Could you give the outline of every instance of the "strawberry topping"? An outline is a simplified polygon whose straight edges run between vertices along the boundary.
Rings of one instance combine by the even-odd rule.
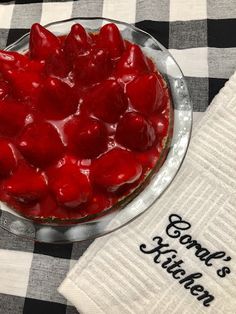
[[[32,25],[29,44],[29,51],[25,54],[9,51],[0,51],[0,200],[26,217],[41,221],[55,220],[62,222],[98,215],[132,194],[142,183],[157,163],[167,151],[167,140],[172,134],[172,111],[169,91],[166,83],[153,62],[139,46],[122,38],[119,28],[113,23],[106,24],[96,33],[88,33],[83,26],[77,23],[72,26],[70,32],[64,36],[57,36],[41,25],[37,23]]]

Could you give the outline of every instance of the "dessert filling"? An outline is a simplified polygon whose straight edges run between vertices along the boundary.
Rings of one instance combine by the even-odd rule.
[[[71,220],[84,218],[104,211],[130,196],[147,178],[151,171],[161,166],[167,153],[173,127],[173,112],[168,86],[151,59],[147,57],[139,46],[123,39],[119,30],[115,24],[111,23],[102,27],[98,33],[89,33],[79,24],[74,24],[67,36],[56,36],[39,24],[32,25],[30,33],[29,50],[24,54],[0,50],[0,200],[24,216],[43,221]]]

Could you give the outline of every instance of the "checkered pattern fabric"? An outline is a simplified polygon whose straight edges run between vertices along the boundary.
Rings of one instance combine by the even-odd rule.
[[[236,26],[236,0],[113,0],[45,1],[36,1],[17,0],[19,1],[0,2],[0,49],[3,49],[28,31],[32,23],[37,22],[44,24],[54,21],[79,16],[103,16],[132,23],[156,37],[164,46],[168,48],[181,67],[187,79],[194,108],[195,115],[199,115],[204,112],[216,94],[236,68],[236,37],[234,33]],[[92,241],[71,245],[53,245],[34,243],[27,240],[17,238],[0,229],[0,314],[72,314],[77,312],[62,296],[58,294],[57,289],[69,270],[79,258]]]

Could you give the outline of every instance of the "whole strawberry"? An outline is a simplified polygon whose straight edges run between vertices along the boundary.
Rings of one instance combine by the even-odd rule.
[[[85,55],[83,54],[87,53],[90,48],[92,43],[92,39],[83,27],[83,26],[78,23],[76,23],[71,27],[71,31],[70,32],[67,36],[64,43],[64,51],[67,58],[70,63],[72,63],[76,60],[78,56]]]
[[[66,135],[69,149],[81,158],[94,158],[102,153],[106,150],[107,146],[107,131],[105,126],[102,121],[89,117],[77,116],[68,121],[64,128],[64,131]]]
[[[100,30],[97,41],[99,46],[108,50],[111,57],[111,58],[116,59],[120,57],[124,51],[125,47],[124,41],[117,26],[113,23],[109,23],[109,24],[104,25]]]
[[[5,136],[12,137],[18,134],[22,130],[25,125],[27,115],[29,114],[29,110],[27,106],[23,103],[17,101],[11,100],[5,100],[1,101],[0,99],[0,135]]]
[[[59,134],[57,130],[54,126],[47,122],[36,122],[27,125],[24,129],[18,140],[18,146],[20,151],[27,160],[33,165],[37,167],[46,167],[56,160],[60,158],[64,150],[63,144]]]
[[[110,192],[115,192],[121,187],[127,184],[130,184],[138,180],[142,173],[142,166],[138,162],[135,157],[132,153],[126,150],[119,148],[114,148],[104,155],[95,160],[92,166],[91,176],[91,180],[97,185],[106,190]]]
[[[115,76],[120,80],[124,82],[128,82],[140,75],[145,74],[149,72],[149,68],[148,63],[141,49],[138,45],[132,44],[128,46],[128,47],[122,55],[118,62],[116,66],[115,72]]]
[[[127,84],[126,91],[128,97],[129,97],[131,104],[133,108],[145,114],[149,115],[157,111],[161,108],[163,95],[163,89],[159,80],[156,74],[152,73],[153,74],[148,74],[139,76],[134,80]]]
[[[119,120],[120,116],[124,113],[128,106],[128,102],[127,98],[124,93],[123,89],[116,80],[106,80],[98,85],[94,87],[94,88],[89,94],[85,102],[84,106],[88,108],[94,115],[96,117],[108,123],[115,123]]]
[[[139,151],[145,151],[152,147],[156,139],[155,129],[150,121],[145,118],[142,114],[135,112],[127,112],[121,119],[118,124],[116,132],[116,139],[118,143],[132,150]]]
[[[25,164],[21,164],[16,170],[12,176],[4,182],[3,186],[3,190],[17,201],[20,203],[28,204],[29,203],[34,203],[38,201],[43,197],[44,197],[47,192],[47,183],[45,177],[39,172],[33,168]]]
[[[72,114],[76,112],[78,105],[78,100],[75,93],[74,89],[64,82],[58,78],[54,77],[48,77],[45,81],[43,85],[38,98],[38,102],[35,108],[47,119],[54,120],[58,120],[63,119]]]
[[[29,52],[31,58],[34,59],[46,59],[51,55],[55,53],[60,47],[60,42],[58,38],[48,30],[39,24],[37,23],[36,23],[32,25],[30,33]]]
[[[58,166],[54,167],[48,172],[49,186],[52,192],[58,203],[62,205],[70,208],[74,208],[78,206],[83,203],[85,203],[89,200],[91,196],[92,190],[89,180],[86,175],[82,173],[80,167],[69,159],[68,158],[61,161]]]

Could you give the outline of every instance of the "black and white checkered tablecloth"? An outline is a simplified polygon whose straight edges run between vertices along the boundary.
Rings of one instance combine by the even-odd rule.
[[[236,68],[236,0],[111,0],[45,1],[29,1],[19,0],[10,2],[0,1],[0,49],[3,49],[28,31],[32,23],[37,22],[46,24],[52,21],[65,19],[78,16],[102,16],[133,23],[140,28],[150,33],[169,49],[181,67],[187,79],[193,103],[195,113],[204,112],[216,94]],[[17,238],[0,229],[0,314],[72,314],[77,312],[72,306],[68,305],[65,299],[57,293],[57,288],[64,278],[69,269],[83,253],[91,242],[67,245],[48,245]]]

